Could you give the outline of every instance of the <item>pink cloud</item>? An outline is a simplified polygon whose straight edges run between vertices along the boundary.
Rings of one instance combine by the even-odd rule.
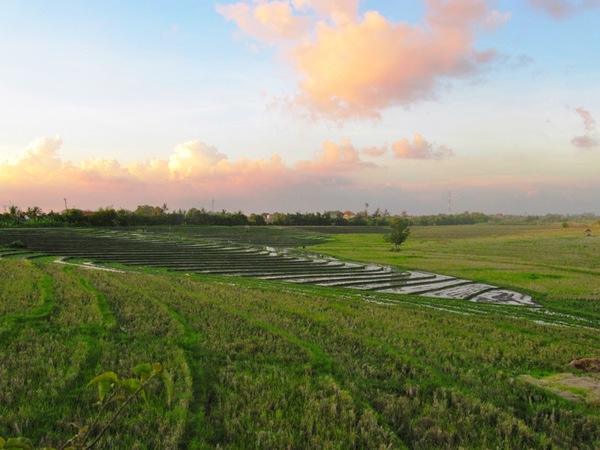
[[[598,139],[585,135],[577,136],[572,139],[571,143],[575,146],[582,149],[589,149],[595,147],[597,147],[600,143]]]
[[[448,158],[453,156],[453,151],[444,145],[436,145],[429,142],[419,134],[415,134],[412,144],[408,139],[403,139],[394,143],[392,149],[396,157],[402,159],[431,159],[436,160]]]
[[[597,147],[600,143],[599,139],[597,138],[596,123],[590,111],[587,110],[582,107],[579,107],[574,110],[581,118],[583,122],[584,127],[588,134],[574,137],[571,141],[572,145],[581,149],[588,149],[592,148]]]
[[[568,0],[530,0],[530,4],[534,7],[550,15],[556,19],[563,19],[567,17],[578,13],[582,13],[586,11],[600,6],[600,0],[582,0],[578,1]]]
[[[591,131],[595,130],[595,121],[589,111],[581,107],[579,107],[574,110],[581,116],[581,117],[584,123],[586,130]]]
[[[274,43],[276,38],[293,38],[282,49],[299,76],[298,93],[288,104],[307,110],[311,116],[340,121],[352,118],[378,118],[383,109],[395,106],[406,106],[418,101],[434,97],[441,80],[470,76],[495,56],[493,51],[481,52],[474,47],[475,34],[479,29],[497,26],[507,20],[509,16],[490,10],[486,0],[469,0],[425,1],[427,11],[423,23],[412,25],[408,23],[391,21],[376,11],[368,11],[362,17],[358,13],[358,3],[329,0],[296,0],[284,7],[278,2],[262,1],[258,3],[241,2],[216,9],[228,19],[234,20],[243,32],[257,40]],[[285,14],[265,16],[259,27],[256,17],[260,8],[285,8]],[[296,19],[311,21],[308,29],[292,26]],[[283,31],[293,27],[298,33],[276,32],[281,27]]]

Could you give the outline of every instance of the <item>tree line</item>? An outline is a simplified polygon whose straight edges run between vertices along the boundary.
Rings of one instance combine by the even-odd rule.
[[[355,214],[346,214],[340,211],[279,213],[254,213],[247,215],[240,211],[230,212],[224,210],[216,212],[196,208],[171,210],[164,204],[160,206],[140,205],[134,210],[108,208],[102,208],[92,211],[71,208],[58,212],[51,211],[46,213],[36,206],[23,209],[12,204],[0,216],[0,227],[29,226],[43,227],[76,226],[107,227],[123,227],[161,225],[172,226],[180,225],[231,226],[261,226],[265,225],[298,226],[389,226],[394,216],[386,210],[377,209],[370,214],[366,209]],[[465,212],[458,214],[447,214],[408,216],[411,225],[416,226],[461,225],[492,222],[502,223],[579,222],[589,222],[598,220],[598,216],[591,213],[574,215],[549,214],[542,216],[487,215],[477,212]]]
[[[167,204],[160,206],[140,205],[134,210],[108,208],[100,208],[95,211],[87,211],[75,208],[66,209],[60,212],[45,213],[38,207],[29,207],[23,210],[16,206],[10,206],[0,217],[0,226],[31,226],[44,227],[66,226],[119,227],[161,225],[174,226],[178,225],[247,226],[275,225],[288,226],[365,226],[372,225],[385,226],[389,224],[392,215],[386,211],[377,210],[372,215],[362,212],[347,218],[341,211],[280,213],[254,213],[247,215],[240,211],[230,212],[224,210],[215,212],[194,208],[187,210],[181,209],[170,211]]]

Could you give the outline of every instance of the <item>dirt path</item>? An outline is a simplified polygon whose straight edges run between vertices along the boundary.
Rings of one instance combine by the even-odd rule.
[[[56,260],[55,259],[54,263],[67,265],[86,268],[89,269],[121,273],[125,273],[125,271],[108,267],[99,266],[94,264],[90,262],[86,262],[81,264],[71,263],[64,261],[64,258],[60,258]]]

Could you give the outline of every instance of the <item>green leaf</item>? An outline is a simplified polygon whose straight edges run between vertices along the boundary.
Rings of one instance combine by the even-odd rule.
[[[0,438],[0,448],[4,448],[4,444],[6,443],[5,438],[4,440],[1,436]]]
[[[94,384],[98,384],[98,392],[100,403],[101,404],[104,399],[106,395],[110,390],[113,385],[118,382],[118,377],[116,373],[109,371],[97,376],[90,381],[87,386],[90,386]]]
[[[135,378],[130,378],[128,379],[122,380],[119,382],[119,386],[120,386],[126,390],[129,394],[133,394],[140,388],[141,384],[140,380],[139,380]]]
[[[134,369],[134,374],[138,376],[140,376],[143,381],[147,379],[151,374],[153,369],[151,365],[148,363],[138,364]]]
[[[98,382],[98,392],[100,403],[103,401],[106,396],[107,393],[109,392],[113,385],[113,383],[109,381],[105,380],[103,381]]]
[[[160,363],[153,363],[152,365],[152,369],[155,374],[160,374],[163,370],[163,365]]]
[[[17,438],[10,438],[4,443],[3,448],[6,449],[16,449],[35,450],[32,443],[29,439],[22,437]]]
[[[90,381],[87,386],[90,386],[94,384],[99,382],[108,381],[112,383],[116,383],[118,381],[118,377],[116,373],[111,371],[109,371],[97,376]]]

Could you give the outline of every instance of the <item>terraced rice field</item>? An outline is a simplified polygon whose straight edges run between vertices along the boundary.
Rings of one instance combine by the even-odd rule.
[[[443,298],[467,299],[474,302],[536,306],[530,296],[491,285],[453,277],[420,271],[400,271],[388,266],[347,262],[320,255],[267,246],[258,246],[236,242],[224,242],[222,238],[204,239],[179,236],[175,239],[158,234],[114,231],[90,231],[57,229],[15,230],[3,230],[0,236],[0,245],[7,245],[11,242],[20,241],[26,245],[26,249],[4,249],[0,256],[32,258],[49,255],[61,257],[60,262],[70,262],[84,259],[96,264],[104,263],[163,268],[174,271],[178,271],[257,278],[332,287],[341,287],[397,294],[409,294]],[[314,237],[301,242],[318,241]]]
[[[174,395],[171,404],[158,386],[152,386],[148,402],[133,402],[101,441],[102,449],[239,449],[256,448],[367,449],[495,448],[600,449],[600,417],[590,381],[600,381],[600,374],[570,364],[573,360],[600,359],[600,313],[595,295],[583,301],[569,283],[564,300],[548,301],[543,289],[529,290],[544,307],[524,307],[470,302],[461,299],[378,291],[392,273],[400,284],[410,281],[410,271],[388,270],[400,255],[386,251],[380,236],[351,235],[353,256],[337,253],[340,259],[374,261],[356,264],[293,251],[279,252],[238,240],[232,245],[222,235],[211,241],[209,229],[145,233],[78,230],[0,230],[0,246],[18,239],[30,246],[26,250],[3,248],[0,260],[0,437],[26,436],[39,446],[59,447],[74,435],[73,422],[91,424],[98,413],[95,403],[98,390],[86,387],[91,378],[110,369],[126,377],[137,363],[160,361],[174,378]],[[285,240],[296,248],[315,238],[296,229],[294,238]],[[596,283],[595,266],[585,272],[588,285]],[[407,257],[418,251],[408,247],[401,252],[407,263],[420,260]],[[577,253],[579,240],[565,248]],[[219,274],[210,272],[217,262],[222,262]],[[526,267],[518,273],[539,274]],[[329,271],[308,273],[309,267]],[[342,245],[336,236],[330,245]],[[487,248],[502,248],[495,242]],[[339,288],[316,285],[337,284]]]

